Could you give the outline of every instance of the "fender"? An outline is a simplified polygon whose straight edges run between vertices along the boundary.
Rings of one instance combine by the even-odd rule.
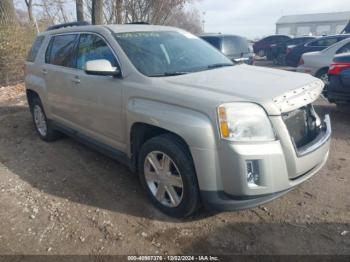
[[[190,109],[166,103],[146,99],[134,98],[129,100],[127,107],[127,130],[130,131],[134,123],[144,123],[165,129],[176,134],[185,140],[185,141],[190,148],[207,149],[216,149],[215,136],[212,123],[207,116],[197,111]],[[130,141],[130,132],[127,132],[129,141]]]
[[[218,158],[216,140],[215,134],[212,123],[206,115],[197,111],[187,108],[152,100],[138,98],[134,98],[128,101],[127,110],[127,133],[128,141],[130,141],[130,131],[134,123],[142,123],[155,126],[169,131],[181,137],[187,144],[191,152],[195,167],[200,188],[204,190],[215,190],[223,188],[220,173],[220,169],[218,165]],[[131,155],[129,143],[128,155]]]
[[[32,73],[26,75],[25,81],[26,89],[29,90],[33,91],[37,93],[41,101],[44,108],[46,114],[48,118],[51,118],[51,112],[49,104],[47,102],[47,90],[46,86],[45,79],[37,76],[36,74],[30,74]]]

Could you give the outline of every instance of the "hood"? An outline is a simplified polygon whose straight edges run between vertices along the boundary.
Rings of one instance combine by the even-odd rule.
[[[163,78],[161,79],[171,84],[179,85],[186,90],[186,94],[195,96],[200,92],[216,93],[216,98],[218,93],[222,94],[220,102],[240,101],[247,101],[257,103],[263,106],[269,115],[274,115],[293,110],[317,99],[321,93],[323,88],[323,83],[310,75],[254,66],[242,65],[227,67],[204,71],[178,76]],[[287,106],[293,98],[294,102]],[[314,95],[309,95],[311,91]],[[282,98],[286,95],[286,99]]]

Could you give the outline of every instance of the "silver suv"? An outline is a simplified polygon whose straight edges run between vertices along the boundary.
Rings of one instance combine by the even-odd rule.
[[[138,173],[142,184],[154,205],[169,216],[182,217],[191,215],[201,204],[208,208],[219,210],[235,210],[253,207],[279,197],[317,173],[325,163],[328,156],[331,130],[329,117],[320,120],[311,103],[319,97],[324,85],[320,80],[308,75],[233,63],[208,43],[185,31],[170,27],[148,25],[62,26],[38,35],[26,63],[26,84],[28,101],[38,135],[45,141],[53,141],[65,133],[127,164],[131,170]]]

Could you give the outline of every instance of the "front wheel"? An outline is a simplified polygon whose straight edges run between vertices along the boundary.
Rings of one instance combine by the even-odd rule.
[[[138,168],[141,182],[153,204],[159,209],[167,215],[180,218],[189,216],[195,212],[200,205],[200,201],[198,185],[192,159],[186,145],[178,138],[172,135],[166,134],[151,139],[142,146],[139,157]]]

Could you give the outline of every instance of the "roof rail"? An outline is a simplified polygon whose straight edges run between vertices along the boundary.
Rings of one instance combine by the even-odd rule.
[[[66,23],[55,25],[49,26],[46,30],[46,31],[50,31],[53,30],[67,27],[80,26],[90,25],[90,23],[85,21],[80,21],[82,22],[74,22]]]
[[[131,22],[129,23],[125,23],[131,25],[133,24],[136,25],[150,25],[150,23],[146,22]]]

